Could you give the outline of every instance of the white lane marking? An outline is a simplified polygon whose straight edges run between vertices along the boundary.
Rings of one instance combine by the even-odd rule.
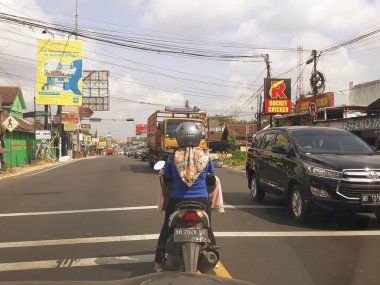
[[[72,214],[85,213],[104,212],[121,211],[142,210],[157,209],[157,206],[136,206],[134,207],[127,207],[105,208],[86,209],[76,210],[70,210],[54,211],[32,212],[26,212],[4,213],[0,214],[0,218],[3,217],[8,217],[31,216],[49,215]],[[268,209],[285,208],[285,206],[276,206],[254,205],[225,205],[224,208],[233,210],[242,209]]]
[[[85,209],[79,210],[74,210],[52,211],[38,212],[12,213],[8,213],[0,214],[0,217],[9,217],[26,216],[30,216],[49,215],[68,214],[83,213],[102,212],[121,211],[140,210],[153,209],[157,209],[157,206],[138,206],[134,207],[128,207],[106,208]]]
[[[276,209],[287,208],[286,206],[268,205],[224,205],[224,208],[227,209]]]
[[[68,245],[86,244],[95,243],[117,242],[138,241],[157,240],[160,234],[143,234],[141,235],[108,236],[100,237],[78,238],[67,239],[47,240],[26,241],[10,242],[0,242],[0,249],[5,248],[13,248],[34,247],[45,246]],[[380,236],[380,230],[373,230],[361,231],[356,231],[287,231],[273,232],[269,231],[261,232],[214,232],[215,237],[348,237],[371,236]]]
[[[4,271],[8,271],[40,269],[53,269],[64,268],[79,267],[88,266],[111,265],[124,264],[139,263],[152,262],[153,264],[154,258],[154,254],[149,254],[147,255],[121,256],[107,257],[83,258],[79,258],[51,260],[35,261],[24,262],[4,263],[0,263],[0,272]]]
[[[6,242],[0,243],[0,248],[17,248],[26,247],[45,246],[66,245],[85,244],[94,243],[117,242],[134,241],[155,240],[159,238],[159,234],[144,234],[140,235],[109,236],[101,237],[79,238],[68,239],[46,240],[28,241],[10,242]]]
[[[380,236],[380,230],[359,230],[355,231],[300,231],[266,232],[214,232],[214,235],[218,237],[345,237],[368,236]]]

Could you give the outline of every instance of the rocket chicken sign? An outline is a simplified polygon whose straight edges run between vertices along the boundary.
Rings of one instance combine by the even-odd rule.
[[[291,97],[291,79],[285,79],[265,78],[264,81],[265,111],[266,114],[286,114],[292,112]]]

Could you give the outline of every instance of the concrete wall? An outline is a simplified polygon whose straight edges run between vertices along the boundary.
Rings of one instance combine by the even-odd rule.
[[[375,80],[377,81],[373,81],[361,84],[355,85],[354,86],[352,82],[350,82],[349,86],[350,90],[349,95],[349,105],[368,105],[380,98],[380,80]]]

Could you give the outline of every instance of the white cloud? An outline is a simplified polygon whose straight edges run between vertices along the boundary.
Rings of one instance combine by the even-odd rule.
[[[166,0],[152,0],[148,5],[147,11],[142,18],[142,23],[148,27],[158,27],[162,30],[181,33],[204,34],[208,32],[212,32],[226,26],[237,24],[249,14],[257,1],[251,0],[238,0],[234,1],[228,0],[221,0],[217,1],[209,0],[196,0],[188,1]]]

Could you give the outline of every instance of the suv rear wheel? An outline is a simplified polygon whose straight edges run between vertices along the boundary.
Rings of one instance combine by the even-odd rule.
[[[266,193],[264,190],[258,187],[257,180],[254,174],[251,175],[250,192],[252,199],[258,202],[262,202],[264,200]]]
[[[303,223],[307,221],[310,216],[311,213],[311,209],[310,205],[304,203],[304,198],[299,186],[295,185],[293,187],[291,191],[290,202],[290,207],[291,213],[294,219],[298,222],[299,222]]]

